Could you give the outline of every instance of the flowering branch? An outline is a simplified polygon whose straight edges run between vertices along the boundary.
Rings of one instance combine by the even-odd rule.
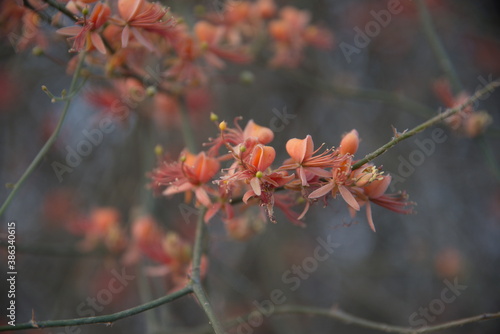
[[[463,110],[468,106],[472,104],[485,94],[492,91],[496,87],[500,86],[500,81],[493,81],[478,91],[470,98],[463,103],[456,107],[448,109],[425,122],[417,126],[411,130],[396,134],[393,139],[378,149],[364,157],[364,158],[352,165],[352,169],[354,170],[373,160],[400,142],[432,126],[437,124],[441,121]]]
[[[32,173],[55,142],[57,138],[70,106],[76,91],[77,91],[83,86],[78,84],[80,73],[85,57],[85,53],[81,53],[80,58],[74,73],[70,86],[68,96],[65,97],[66,103],[60,117],[55,130],[31,163],[17,182],[11,186],[12,190],[4,202],[0,209],[0,216],[4,213],[10,203],[21,186]]]

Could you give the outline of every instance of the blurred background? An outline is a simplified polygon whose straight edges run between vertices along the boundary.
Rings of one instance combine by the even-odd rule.
[[[484,313],[500,311],[500,245],[500,136],[499,91],[480,100],[475,109],[489,112],[489,127],[477,133],[458,131],[445,124],[436,127],[443,131],[440,142],[433,139],[433,127],[398,145],[374,161],[393,177],[394,191],[405,189],[417,204],[415,215],[401,215],[375,206],[373,214],[377,232],[371,232],[363,212],[353,219],[343,203],[331,200],[328,206],[314,205],[305,218],[306,227],[295,226],[278,212],[278,224],[252,222],[254,234],[242,241],[229,234],[218,216],[209,223],[209,256],[205,284],[220,320],[241,317],[230,333],[369,333],[373,331],[316,316],[288,315],[262,316],[262,325],[247,315],[272,298],[274,290],[282,291],[282,303],[341,309],[363,318],[405,327],[431,325]],[[71,106],[59,138],[36,170],[26,182],[1,219],[1,272],[6,273],[6,221],[17,222],[17,323],[30,321],[33,310],[37,320],[74,318],[116,312],[162,296],[176,287],[175,279],[160,271],[156,262],[144,256],[137,261],[124,260],[128,252],[120,246],[109,247],[87,239],[82,231],[97,208],[113,208],[124,234],[130,235],[132,222],[148,210],[164,231],[176,231],[187,244],[193,243],[195,216],[179,209],[184,196],[153,197],[146,174],[155,167],[154,149],[158,144],[175,160],[184,146],[178,116],[167,101],[147,97],[139,103],[127,104],[126,117],[110,116],[103,107],[102,92],[110,88],[106,78],[90,78]],[[239,115],[275,130],[276,163],[286,159],[285,141],[311,134],[317,145],[337,146],[344,133],[356,128],[362,141],[356,157],[361,158],[393,138],[393,127],[400,131],[411,129],[447,106],[436,87],[446,75],[429,44],[414,1],[400,1],[401,11],[364,44],[356,44],[357,33],[376,20],[371,12],[387,9],[389,1],[312,1],[275,1],[279,7],[289,5],[311,12],[311,21],[333,32],[335,46],[329,51],[308,49],[301,65],[293,69],[268,67],[269,54],[264,53],[251,64],[229,66],[210,78],[208,89],[196,91],[188,107],[199,147],[218,131],[209,119],[210,111],[229,122]],[[54,93],[68,87],[71,77],[65,73],[70,56],[64,38],[55,37],[48,56],[33,56],[32,46],[20,52],[5,35],[0,48],[0,184],[15,183],[52,133],[64,103],[53,103],[40,88],[44,84]],[[426,0],[436,31],[454,67],[463,90],[469,95],[500,76],[499,4],[495,1],[468,1]],[[190,296],[157,309],[116,322],[112,326],[96,325],[79,327],[79,333],[188,333],[206,330],[206,315]],[[57,175],[53,162],[67,163],[68,147],[75,149],[94,129],[102,129],[103,119],[108,119],[100,141],[67,172]],[[196,19],[195,7],[219,12],[224,4],[220,1],[167,1],[163,2],[189,23]],[[452,329],[448,333],[499,333],[500,321],[492,320]],[[313,258],[320,239],[337,245],[323,262]],[[117,292],[109,293],[109,282],[124,270],[130,277]],[[7,285],[0,285],[1,309],[7,306]],[[434,143],[432,152],[424,152],[420,143]],[[292,270],[298,266],[310,268],[300,275]],[[10,191],[4,187],[0,192],[2,203]],[[65,328],[53,328],[44,333],[63,333]],[[460,286],[454,293],[450,286]]]

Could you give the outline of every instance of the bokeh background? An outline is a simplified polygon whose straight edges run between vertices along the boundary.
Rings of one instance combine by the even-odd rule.
[[[401,215],[379,208],[373,209],[377,233],[371,231],[362,212],[352,220],[343,203],[332,202],[325,208],[316,204],[305,217],[306,227],[297,227],[278,214],[278,224],[266,223],[263,230],[243,242],[229,237],[219,218],[209,224],[209,264],[205,284],[220,319],[237,318],[255,310],[255,304],[269,299],[274,289],[282,290],[287,303],[329,308],[338,307],[359,317],[401,326],[412,326],[411,315],[440,298],[446,283],[456,281],[467,288],[426,324],[433,324],[500,310],[500,151],[499,92],[495,92],[476,106],[489,112],[493,121],[483,135],[471,139],[441,124],[447,140],[435,144],[435,150],[395,187],[406,190],[417,204],[415,215]],[[293,71],[267,67],[265,54],[252,65],[232,65],[210,80],[210,94],[190,111],[199,144],[218,133],[207,115],[212,111],[228,121],[239,115],[268,127],[277,126],[273,143],[280,161],[286,158],[286,140],[311,134],[317,144],[338,145],[343,133],[356,128],[362,140],[357,156],[361,157],[392,139],[392,126],[403,132],[437,113],[443,105],[433,90],[433,83],[444,75],[424,33],[413,1],[400,1],[404,9],[348,62],[339,45],[343,42],[353,44],[357,28],[373,20],[370,11],[387,8],[387,1],[317,1],[275,1],[279,5],[291,5],[311,11],[312,21],[330,29],[336,37],[332,51],[308,50],[304,63]],[[116,121],[114,128],[73,171],[59,181],[51,165],[55,161],[64,162],[67,144],[73,147],[83,139],[82,129],[93,130],[105,114],[87,97],[106,86],[106,79],[92,78],[74,102],[56,144],[17,195],[2,219],[0,233],[5,241],[7,220],[17,221],[17,323],[29,321],[34,310],[37,320],[75,318],[79,307],[107,286],[114,270],[123,270],[122,254],[110,254],[99,248],[87,254],[77,247],[82,238],[67,228],[69,221],[99,207],[117,207],[126,230],[147,203],[163,228],[177,231],[188,240],[193,240],[194,220],[186,223],[178,209],[183,197],[152,198],[145,173],[154,167],[154,148],[158,143],[175,158],[184,145],[181,133],[174,120],[168,126],[150,117],[156,107],[152,99],[145,99],[124,121]],[[29,50],[17,52],[4,37],[0,51],[0,185],[16,181],[50,135],[63,104],[52,103],[39,87],[44,84],[56,93],[70,84],[65,65],[70,56],[63,38],[51,47],[58,60],[32,56]],[[436,29],[466,91],[471,94],[486,82],[500,78],[499,4],[494,1],[462,1],[436,0],[427,2]],[[207,329],[205,316],[195,301],[188,297],[144,314],[121,320],[111,326],[97,325],[80,327],[81,333],[188,333]],[[135,277],[95,314],[112,313],[164,295],[171,287],[165,278],[150,276],[152,262],[145,258],[125,270]],[[250,331],[254,333],[367,333],[373,331],[315,316],[274,315]],[[319,238],[335,240],[339,247],[294,289],[282,276],[314,254]],[[388,173],[400,175],[401,161],[420,148],[415,141],[432,138],[432,128],[396,146],[375,161]],[[217,1],[169,1],[164,3],[189,21],[195,20],[194,7],[200,4],[214,11],[223,5]],[[500,322],[494,320],[452,329],[448,333],[499,333]],[[0,284],[1,310],[5,309],[7,285]],[[6,251],[2,245],[1,273],[6,273]],[[251,84],[239,80],[243,71],[254,76]],[[64,328],[43,330],[44,333],[64,333]],[[234,326],[232,333],[249,332],[241,326]],[[291,118],[276,121],[285,110]],[[5,187],[0,192],[2,202],[9,192]],[[176,116],[166,111],[166,118]]]

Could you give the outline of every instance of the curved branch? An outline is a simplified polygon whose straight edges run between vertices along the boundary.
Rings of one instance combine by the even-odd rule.
[[[337,309],[328,309],[295,305],[276,306],[274,314],[301,314],[322,316],[332,318],[344,323],[389,333],[414,334],[429,333],[461,326],[467,324],[485,320],[500,318],[500,312],[482,314],[470,317],[448,322],[433,326],[428,326],[417,328],[395,326],[365,319],[358,317]]]
[[[20,324],[16,324],[16,326],[1,326],[0,331],[10,331],[28,329],[35,329],[53,327],[75,326],[80,325],[104,323],[109,324],[121,319],[141,313],[159,306],[173,301],[193,292],[191,286],[187,286],[182,289],[147,303],[118,312],[111,314],[92,317],[58,320],[38,321],[33,320],[27,323]]]
[[[66,103],[60,117],[55,130],[20,178],[13,186],[12,190],[0,208],[0,217],[4,213],[10,203],[19,189],[22,185],[35,169],[55,142],[60,132],[61,128],[71,104],[73,95],[81,86],[77,85],[80,73],[85,57],[85,53],[81,53],[79,61],[74,73],[70,86],[68,96],[66,99]]]
[[[454,108],[448,109],[414,128],[401,134],[396,135],[393,139],[373,152],[365,156],[364,158],[353,164],[352,169],[354,170],[371,161],[391,148],[400,142],[430,127],[455,114],[461,111],[471,104],[472,104],[485,94],[492,91],[496,87],[500,86],[500,81],[493,81],[478,91],[470,98],[465,102]]]

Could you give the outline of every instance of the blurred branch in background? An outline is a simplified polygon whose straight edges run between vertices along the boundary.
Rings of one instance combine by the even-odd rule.
[[[83,86],[79,81],[81,74],[81,72],[85,57],[85,52],[83,52],[79,55],[79,59],[76,67],[74,71],[73,77],[70,85],[68,95],[64,94],[59,98],[52,96],[52,101],[65,101],[64,107],[57,124],[52,134],[16,183],[10,185],[7,187],[12,189],[0,208],[0,217],[2,216],[19,189],[26,180],[37,167],[57,139],[72,101],[75,95]],[[44,91],[48,92],[45,87]],[[48,93],[49,97],[52,93]]]

